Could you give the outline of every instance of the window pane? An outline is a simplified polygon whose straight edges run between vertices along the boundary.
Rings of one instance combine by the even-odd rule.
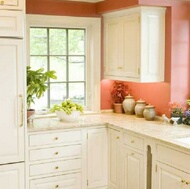
[[[41,28],[31,28],[30,31],[30,55],[47,55],[47,29]]]
[[[52,79],[50,81],[52,82],[59,81],[57,82],[62,81],[66,81],[67,74],[66,63],[66,57],[62,56],[52,56],[54,57],[50,57],[50,70],[55,70],[56,72],[57,79],[56,80]]]
[[[70,83],[69,86],[69,98],[73,100],[75,102],[80,104],[85,105],[85,99],[84,101],[85,97],[85,88],[84,83]]]
[[[78,56],[74,56],[76,57],[69,57],[69,81],[84,81],[85,75],[84,66],[85,68],[84,64],[85,66],[84,61],[84,57]]]
[[[49,32],[49,39],[50,51],[50,55],[65,55],[66,53],[66,30],[64,29],[50,29]]]
[[[35,56],[33,56],[35,57],[31,56],[30,61],[30,65],[32,69],[37,70],[37,69],[44,68],[44,71],[47,71],[47,57]]]
[[[48,107],[47,102],[48,102],[47,99],[47,90],[44,94],[44,96],[43,96],[39,99],[35,98],[34,100],[35,104],[31,104],[31,108],[33,108],[37,110],[41,109],[46,108]]]
[[[52,105],[57,104],[59,104],[66,99],[67,99],[66,94],[66,85],[65,83],[62,83],[58,84],[50,84],[50,107],[52,107]]]
[[[84,55],[85,50],[84,47],[85,42],[84,41],[85,37],[85,33],[84,30],[78,30],[70,29],[68,32],[68,41],[69,45],[68,43],[69,49],[69,55]]]

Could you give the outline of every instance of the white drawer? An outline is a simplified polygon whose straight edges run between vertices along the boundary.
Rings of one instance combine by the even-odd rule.
[[[190,173],[190,154],[188,154],[178,151],[174,149],[169,148],[161,145],[157,145],[157,155],[158,161],[159,161],[166,164],[171,165],[171,166],[179,169]]]
[[[65,146],[49,148],[40,149],[30,150],[29,153],[29,157],[30,161],[45,160],[49,159],[64,158],[76,157],[80,157],[82,152],[82,148],[80,144],[77,145]]]
[[[51,145],[64,143],[65,144],[80,142],[81,142],[82,136],[81,130],[75,130],[73,131],[56,132],[54,133],[46,133],[30,135],[29,138],[29,146],[36,146]]]
[[[29,169],[30,173],[30,176],[35,176],[40,175],[51,174],[63,172],[63,173],[68,171],[77,170],[81,169],[81,159],[73,159],[71,160],[60,161],[45,163],[32,165],[31,164]]]
[[[63,189],[81,189],[81,174],[79,173],[74,173],[76,174],[71,174],[60,176],[46,178],[42,179],[32,180],[30,182],[30,189],[54,189],[58,188]]]
[[[23,19],[22,14],[24,14],[20,11],[8,11],[0,10],[0,36],[3,37],[17,37],[22,38],[23,36],[24,27],[23,24]]]
[[[125,133],[124,132],[123,141],[124,145],[125,145],[141,150],[143,150],[144,144],[144,140],[138,137]]]

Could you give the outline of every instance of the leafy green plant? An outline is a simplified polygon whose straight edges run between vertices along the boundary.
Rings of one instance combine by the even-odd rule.
[[[64,112],[69,115],[73,112],[71,111],[78,111],[82,113],[83,113],[83,106],[79,104],[73,102],[69,99],[68,99],[64,101],[60,104],[56,104],[49,110],[52,112],[60,111],[64,111]]]
[[[27,66],[27,106],[29,110],[31,103],[35,103],[34,100],[34,98],[38,98],[38,99],[44,95],[44,93],[48,88],[47,84],[46,86],[46,82],[49,78],[53,79],[55,79],[57,78],[56,73],[55,71],[50,71],[44,72],[44,70],[45,69],[41,68],[37,70],[31,70],[31,67],[29,66]]]

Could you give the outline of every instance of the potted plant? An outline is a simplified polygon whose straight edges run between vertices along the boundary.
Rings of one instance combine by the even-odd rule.
[[[113,103],[114,112],[117,113],[123,113],[123,107],[122,102],[124,101],[125,97],[128,93],[128,87],[124,82],[120,81],[114,81],[113,84],[111,91],[111,95]]]
[[[190,125],[190,99],[187,100],[188,108],[185,112],[184,115],[185,119],[184,119],[183,123],[187,125]]]
[[[44,72],[44,69],[42,68],[36,70],[32,70],[30,66],[27,66],[27,117],[31,116],[34,112],[34,109],[30,109],[31,104],[34,103],[35,103],[34,100],[35,98],[39,98],[38,99],[43,96],[45,91],[47,90],[48,86],[46,85],[46,81],[50,78],[55,79],[57,78],[55,74],[57,72],[53,71],[50,71]]]
[[[180,124],[184,121],[182,120],[183,118],[185,108],[181,103],[177,102],[170,102],[169,105],[169,110],[172,118],[173,117],[179,117],[179,121],[178,119],[177,123]]]

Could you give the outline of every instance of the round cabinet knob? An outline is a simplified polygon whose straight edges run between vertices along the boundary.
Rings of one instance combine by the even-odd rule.
[[[55,188],[59,188],[59,185],[55,185]]]
[[[3,5],[4,5],[4,1],[0,1],[0,4]]]
[[[60,138],[56,137],[55,136],[55,140],[58,140]]]
[[[131,143],[134,143],[134,140],[131,140]]]
[[[182,178],[181,183],[185,183],[185,180],[183,179]]]
[[[55,152],[55,155],[58,155],[59,153],[60,152]]]
[[[121,137],[117,136],[117,140],[118,139]]]
[[[57,165],[55,168],[56,170],[60,168],[58,167]]]

